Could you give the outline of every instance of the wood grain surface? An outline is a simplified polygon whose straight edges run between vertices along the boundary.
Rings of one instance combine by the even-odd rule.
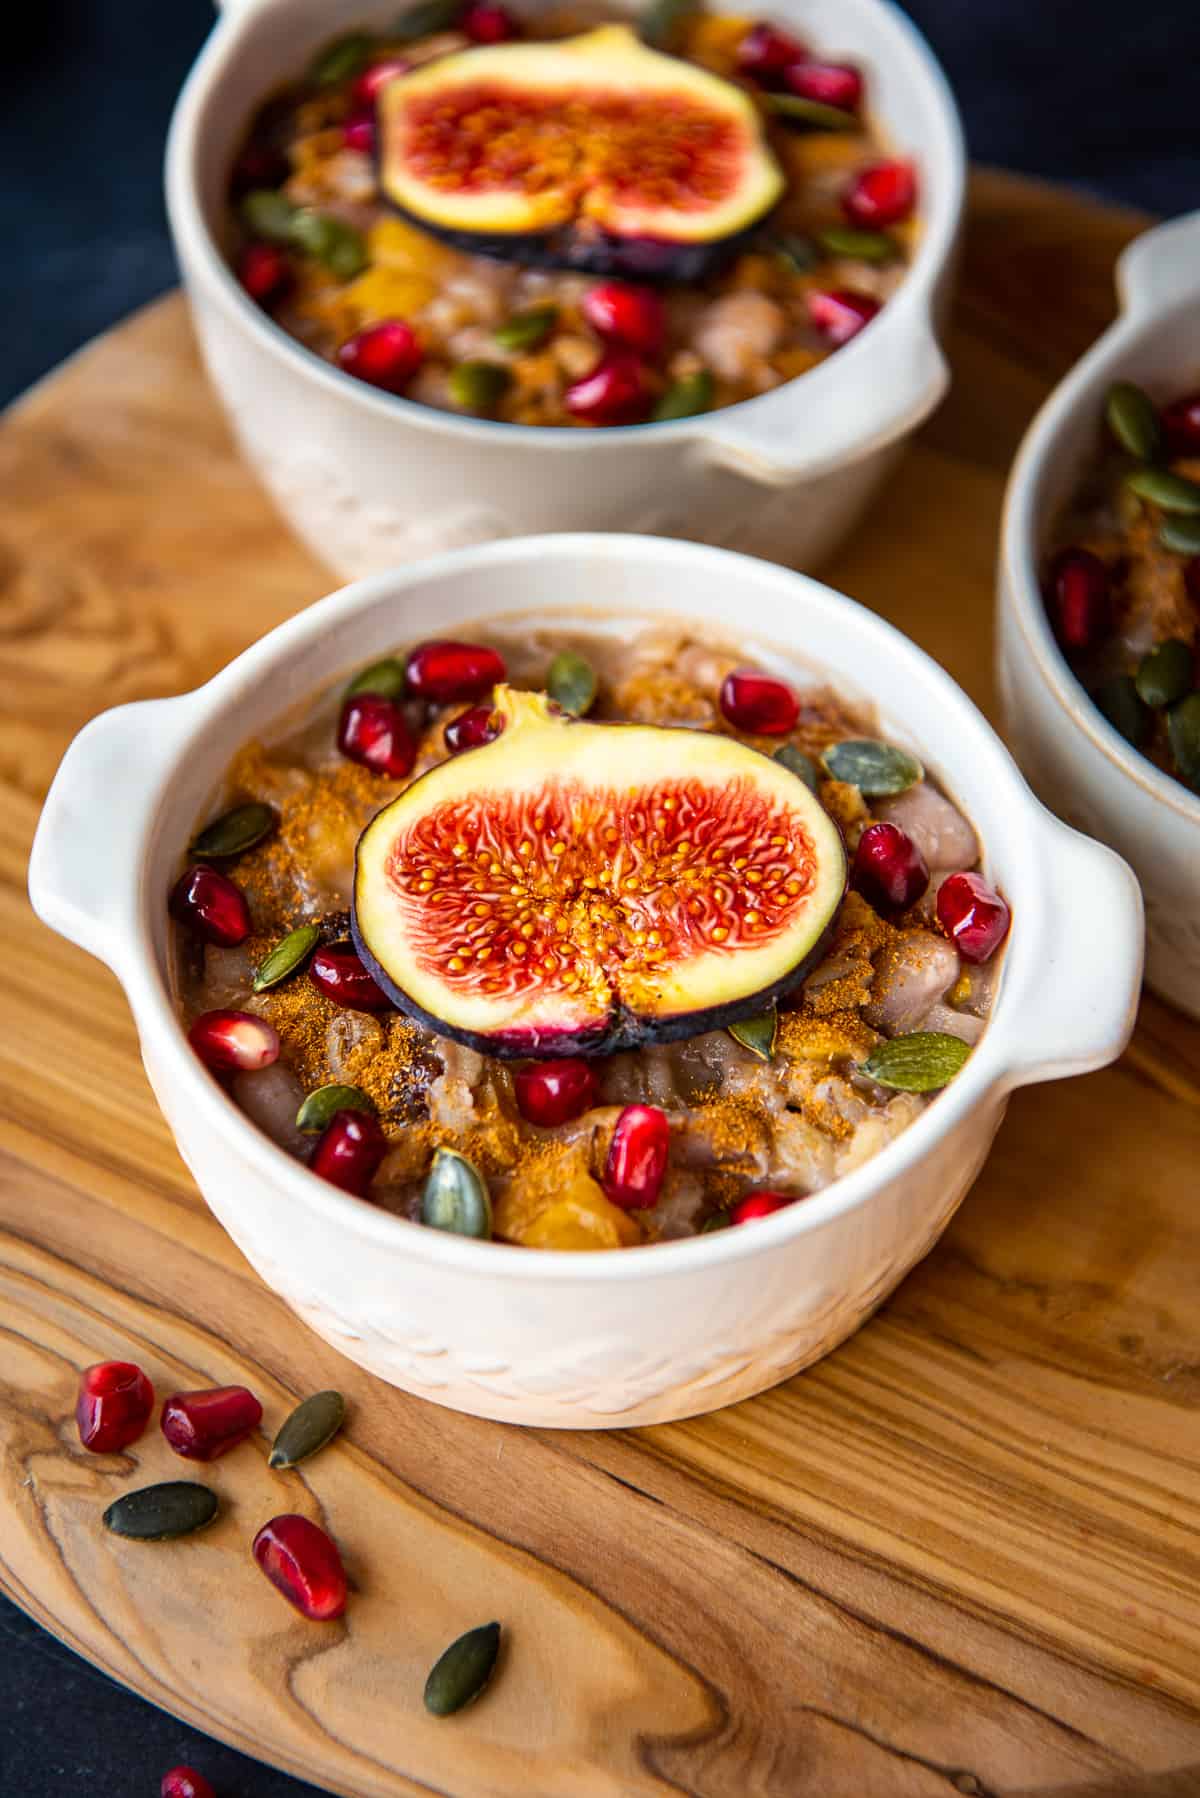
[[[1200,1793],[1200,1384],[1196,1297],[1200,1242],[1200,1031],[1147,999],[1134,1045],[1114,1070],[1018,1094],[985,1172],[942,1243],[867,1327],[834,1357],[771,1393],[712,1417],[638,1432],[539,1435],[443,1412],[378,1384],[307,1332],[261,1284],[203,1206],[151,1098],[122,996],[108,973],[35,923],[24,896],[24,866],[40,800],[70,734],[103,705],[188,688],[331,583],[283,530],[236,454],[196,362],[182,300],[169,297],[93,346],[27,397],[0,427],[0,928],[6,948],[0,995],[0,1579],[34,1616],[117,1678],[227,1740],[352,1798],[602,1798],[689,1793],[699,1798],[1183,1798]],[[990,174],[977,178],[952,349],[956,386],[829,577],[909,630],[989,707],[991,574],[1004,472],[1039,398],[1110,316],[1112,259],[1141,220]],[[81,1453],[70,1418],[78,1368],[111,1355],[138,1359],[160,1389],[244,1380],[262,1396],[271,1431],[298,1394],[337,1384],[352,1404],[345,1439],[297,1473],[268,1472],[265,1437],[203,1472],[226,1502],[214,1529],[180,1545],[117,1544],[99,1529],[100,1510],[121,1489],[181,1471],[154,1430],[126,1456]],[[295,1617],[254,1570],[246,1545],[266,1516],[291,1508],[323,1518],[341,1543],[357,1589],[343,1622],[314,1626]],[[501,1672],[481,1704],[450,1722],[426,1717],[419,1698],[426,1669],[453,1635],[496,1616],[508,1630]]]

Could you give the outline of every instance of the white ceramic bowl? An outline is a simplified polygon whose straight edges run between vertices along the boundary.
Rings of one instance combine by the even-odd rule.
[[[1045,802],[1067,819],[1114,847],[1131,865],[1142,883],[1147,917],[1146,980],[1160,995],[1194,1017],[1200,1017],[1200,799],[1129,745],[1090,701],[1057,646],[1045,612],[1039,576],[1055,518],[1076,489],[1096,450],[1106,391],[1116,379],[1132,380],[1162,401],[1200,383],[1200,211],[1140,236],[1123,255],[1116,270],[1121,315],[1044,404],[1027,433],[1009,477],[998,578],[998,664],[1006,732],[1025,775]]]
[[[1141,970],[1142,928],[1138,886],[1120,859],[1057,821],[1028,792],[1003,744],[939,666],[877,616],[812,580],[733,553],[666,540],[606,535],[546,537],[460,551],[346,588],[281,626],[194,694],[122,707],[94,719],[70,747],[47,800],[33,851],[29,885],[36,910],[56,930],[105,960],[127,988],[152,1086],[208,1203],[261,1274],[323,1337],[388,1381],[448,1405],[502,1420],[575,1427],[652,1423],[705,1411],[765,1388],[833,1348],[856,1328],[935,1241],[980,1168],[1014,1086],[1101,1066],[1119,1053],[1130,1031]],[[605,1254],[536,1252],[436,1233],[339,1193],[280,1151],[242,1116],[189,1050],[168,989],[166,895],[188,838],[237,747],[310,692],[405,641],[511,613],[620,631],[659,614],[691,616],[709,630],[825,672],[849,694],[876,698],[887,736],[915,748],[980,830],[989,871],[1010,898],[1014,919],[992,1022],[962,1073],[898,1140],[834,1187],[749,1227]]]
[[[934,328],[946,301],[963,196],[964,154],[955,106],[939,66],[913,27],[887,0],[778,0],[769,10],[817,44],[852,54],[866,69],[877,111],[894,142],[920,165],[924,230],[919,251],[901,289],[867,331],[813,371],[759,398],[695,419],[593,431],[478,421],[392,397],[346,376],[292,340],[244,295],[223,259],[225,184],[235,147],[257,101],[340,27],[394,17],[398,0],[238,0],[226,9],[186,83],[173,120],[167,154],[167,200],[172,231],[206,362],[244,451],[300,538],[345,578],[383,570],[436,550],[533,531],[613,529],[654,531],[734,546],[809,567],[843,536],[890,464],[892,454],[940,400],[949,378]]]

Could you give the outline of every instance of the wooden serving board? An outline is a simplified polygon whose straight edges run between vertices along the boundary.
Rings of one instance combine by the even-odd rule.
[[[121,1681],[229,1741],[352,1798],[438,1793],[460,1798],[759,1798],[1131,1797],[1200,1794],[1200,1427],[1196,1281],[1200,1244],[1200,1031],[1147,999],[1134,1045],[1116,1069],[1017,1095],[988,1166],[941,1245],[846,1348],[774,1392],[711,1417],[639,1432],[550,1434],[478,1422],[405,1397],[363,1374],[303,1328],[256,1278],[202,1204],[152,1101],[124,1000],[109,974],[36,924],[24,898],[25,861],[41,798],[68,738],[103,705],[188,688],[331,583],[286,534],[238,457],[198,367],[182,300],[164,299],[89,349],[28,396],[0,427],[2,653],[0,725],[0,1109],[0,1579],[33,1616]],[[829,577],[910,631],[989,706],[992,573],[1004,471],[1034,405],[1111,314],[1113,256],[1143,221],[1016,180],[978,177],[952,351],[957,385]],[[120,1489],[181,1471],[155,1431],[121,1460],[83,1455],[70,1422],[77,1369],[110,1355],[138,1359],[160,1389],[244,1380],[262,1396],[272,1428],[298,1394],[337,1384],[353,1406],[345,1440],[297,1474],[269,1474],[262,1441],[212,1470],[228,1508],[211,1532],[183,1545],[118,1545],[98,1527],[101,1509]],[[246,1546],[258,1523],[282,1508],[326,1518],[358,1585],[344,1622],[318,1627],[294,1617],[253,1569]],[[495,1616],[509,1631],[502,1672],[481,1704],[449,1723],[426,1718],[420,1698],[426,1668],[454,1635]]]

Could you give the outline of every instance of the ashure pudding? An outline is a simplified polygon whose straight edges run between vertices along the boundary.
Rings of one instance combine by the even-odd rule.
[[[744,400],[800,375],[867,326],[902,278],[914,244],[917,180],[912,164],[889,154],[870,122],[863,72],[769,24],[661,2],[634,25],[565,10],[530,22],[491,0],[421,0],[384,36],[355,32],[328,44],[302,77],[270,96],[254,118],[230,176],[235,268],[246,291],[299,341],[355,378],[434,407],[525,424],[604,426],[680,418]]]
[[[879,739],[870,711],[799,673],[787,681],[677,627],[617,635],[553,632],[532,621],[461,642],[426,641],[377,663],[241,751],[170,895],[178,988],[192,1047],[255,1124],[338,1187],[427,1226],[544,1249],[611,1249],[745,1223],[820,1190],[882,1149],[954,1077],[985,1027],[1010,911],[982,875],[974,829],[908,751]]]
[[[1200,390],[1176,398],[1160,407],[1136,386],[1122,381],[1107,396],[1103,449],[1058,526],[1046,580],[1046,604],[1058,641],[1083,685],[1114,727],[1157,766],[1200,793]]]

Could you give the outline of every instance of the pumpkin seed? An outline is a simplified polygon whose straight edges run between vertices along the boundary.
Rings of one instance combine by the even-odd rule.
[[[365,668],[351,680],[344,690],[344,699],[366,693],[392,699],[401,698],[405,692],[406,682],[404,664],[395,657],[387,657]]]
[[[864,796],[881,796],[902,793],[924,778],[924,769],[916,758],[894,746],[878,740],[861,739],[844,741],[830,746],[822,755],[823,766],[831,778],[856,786]]]
[[[1193,692],[1173,706],[1167,714],[1168,736],[1178,774],[1187,785],[1200,793],[1200,692]]]
[[[839,226],[834,226],[820,232],[817,237],[820,247],[829,255],[853,258],[873,263],[883,263],[900,256],[900,248],[896,241],[886,233]]]
[[[1152,502],[1166,512],[1182,514],[1190,516],[1200,514],[1200,484],[1161,468],[1145,467],[1134,470],[1126,478],[1126,487],[1141,499]]]
[[[474,1238],[489,1239],[493,1230],[490,1198],[485,1180],[473,1163],[453,1150],[439,1147],[435,1152],[432,1167],[425,1183],[422,1199],[422,1221],[429,1227]]]
[[[200,860],[223,859],[239,855],[265,838],[275,826],[277,819],[274,809],[265,803],[251,802],[231,809],[203,828],[189,846],[189,856]]]
[[[403,12],[396,22],[390,35],[403,42],[413,42],[422,37],[447,30],[456,23],[462,10],[462,0],[420,0],[420,2]]]
[[[1105,414],[1109,430],[1119,445],[1133,455],[1145,461],[1154,461],[1162,449],[1162,433],[1156,408],[1142,389],[1130,382],[1119,382],[1110,387],[1106,399]]]
[[[711,409],[713,400],[713,379],[708,369],[700,369],[673,382],[658,402],[652,415],[654,421],[665,421],[699,415]]]
[[[750,1018],[744,1019],[727,1026],[727,1032],[732,1038],[761,1060],[770,1061],[774,1055],[778,1026],[777,1010],[772,1006],[768,1011]]]
[[[641,17],[639,32],[644,42],[661,49],[667,48],[676,42],[681,28],[698,8],[698,0],[653,0]]]
[[[339,218],[309,209],[300,209],[293,216],[290,240],[293,246],[321,261],[341,280],[351,280],[366,267],[369,260],[364,239],[358,231]]]
[[[308,78],[311,85],[318,87],[329,87],[349,79],[358,74],[365,64],[373,48],[373,39],[364,33],[349,33],[337,39],[317,53],[309,67]]]
[[[554,656],[547,673],[546,692],[564,711],[576,716],[584,716],[593,704],[597,689],[597,678],[594,668],[585,658],[567,649]]]
[[[895,1037],[878,1045],[862,1065],[861,1071],[882,1086],[910,1092],[925,1092],[945,1087],[961,1069],[971,1053],[970,1046],[959,1037],[943,1032],[918,1031]]]
[[[782,234],[769,239],[767,247],[776,258],[792,274],[803,274],[811,272],[820,262],[820,253],[816,245],[811,239],[795,234]]]
[[[1156,708],[1171,706],[1190,691],[1192,684],[1192,651],[1188,644],[1178,638],[1161,641],[1144,656],[1137,671],[1135,683],[1138,695],[1146,705]]]
[[[241,216],[248,229],[254,236],[277,244],[288,245],[293,242],[292,231],[298,208],[280,191],[262,188],[246,194],[241,203]]]
[[[1101,686],[1092,694],[1093,700],[1114,728],[1135,747],[1140,747],[1145,742],[1150,726],[1150,713],[1138,693],[1134,679],[1128,675],[1120,675]]]
[[[719,1210],[706,1217],[699,1227],[699,1233],[711,1233],[729,1227],[731,1221],[727,1211]]]
[[[769,108],[790,123],[800,127],[825,131],[860,131],[860,121],[854,114],[805,97],[783,93],[770,93],[765,96]]]
[[[265,991],[281,982],[297,970],[314,950],[321,938],[320,926],[310,923],[295,928],[274,945],[256,969],[253,980],[253,989],[256,993]]]
[[[499,1622],[492,1622],[466,1632],[447,1648],[428,1675],[423,1693],[426,1710],[437,1716],[452,1715],[477,1699],[487,1686],[493,1674],[500,1646],[501,1628]]]
[[[168,1481],[124,1493],[103,1512],[103,1524],[115,1534],[133,1539],[160,1540],[181,1537],[203,1528],[213,1520],[218,1510],[218,1496],[207,1486],[188,1481]]]
[[[557,308],[553,306],[540,306],[514,315],[493,331],[495,342],[502,348],[515,351],[531,350],[540,346],[552,332],[557,321]]]
[[[1200,517],[1176,517],[1165,518],[1159,531],[1159,539],[1163,547],[1172,552],[1188,556],[1200,555]]]
[[[368,1095],[356,1086],[331,1083],[315,1089],[306,1095],[296,1115],[296,1128],[306,1134],[322,1133],[339,1110],[352,1110],[375,1114],[377,1108]]]
[[[816,792],[818,783],[816,770],[810,758],[788,742],[774,752],[774,759],[803,781],[810,791]]]
[[[493,411],[510,383],[512,375],[504,365],[479,359],[460,362],[451,371],[448,382],[450,395],[455,404],[468,412],[487,413]]]
[[[276,1434],[268,1459],[271,1468],[290,1468],[312,1456],[329,1443],[341,1427],[345,1414],[345,1402],[341,1394],[334,1390],[325,1390],[312,1395],[295,1407]]]

